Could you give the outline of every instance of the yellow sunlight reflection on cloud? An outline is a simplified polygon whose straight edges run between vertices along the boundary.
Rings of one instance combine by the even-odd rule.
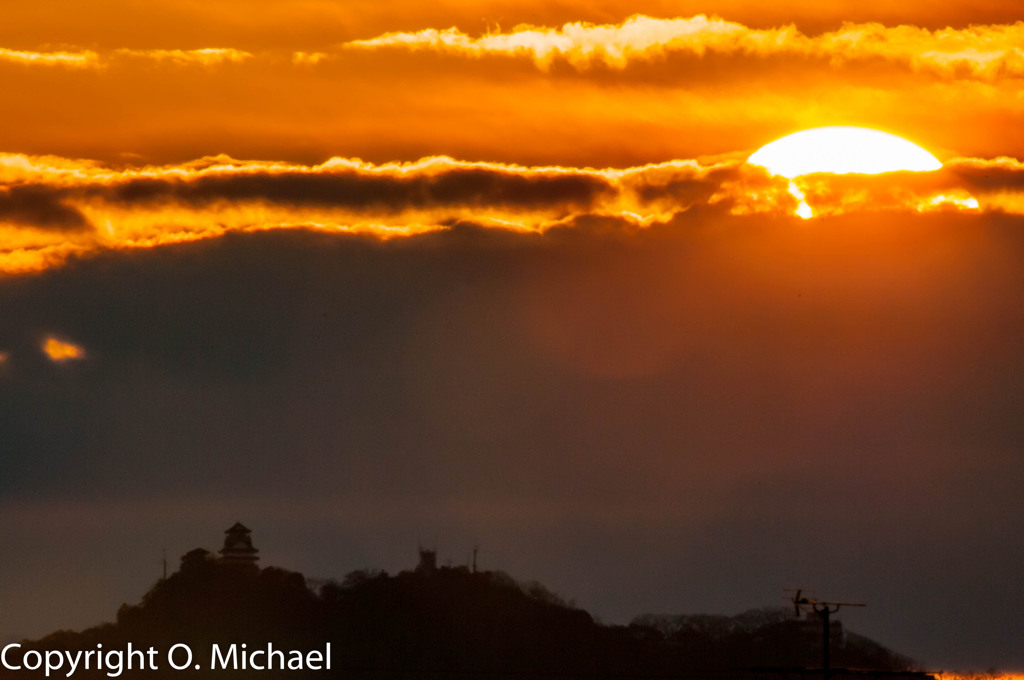
[[[792,24],[770,29],[758,29],[703,13],[692,17],[658,18],[637,14],[617,24],[567,23],[560,27],[521,25],[508,32],[489,33],[475,38],[454,27],[445,29],[429,28],[414,32],[391,32],[372,38],[344,42],[342,49],[374,50],[384,48],[434,51],[473,56],[496,54],[531,57],[540,68],[549,68],[557,56],[565,59],[574,66],[582,69],[597,61],[615,68],[625,68],[632,59],[649,59],[672,51],[703,55],[708,52],[753,54],[760,56],[787,54],[830,59],[834,62],[878,58],[904,63],[915,70],[928,70],[950,76],[963,72],[985,79],[1024,72],[1024,59],[1019,51],[1024,25],[979,25],[961,29],[930,30],[914,26],[887,26],[877,23],[846,23],[838,30],[817,35],[804,34]]]
[[[207,66],[228,62],[237,63],[253,58],[253,54],[245,51],[231,48],[171,49],[136,49],[120,48],[101,54],[91,50],[44,52],[17,50],[0,47],[0,62],[11,62],[29,66],[60,66],[72,68],[89,68],[100,69],[108,67],[114,59],[138,59],[170,63],[180,66],[196,65]]]
[[[698,206],[732,215],[770,214],[823,217],[858,212],[999,212],[1024,215],[1024,194],[1016,189],[1024,164],[1011,159],[950,159],[946,168],[935,172],[900,171],[875,174],[817,172],[788,179],[733,154],[698,160],[678,160],[626,168],[528,166],[427,157],[414,162],[375,164],[349,158],[335,158],[316,166],[212,157],[178,165],[115,169],[90,161],[0,154],[0,196],[7,196],[7,216],[0,216],[0,274],[28,273],[58,266],[70,258],[100,252],[154,247],[220,237],[230,232],[300,229],[367,235],[388,239],[447,229],[456,222],[471,222],[482,227],[541,233],[555,226],[571,226],[582,217],[609,218],[636,228],[666,223]]]
[[[85,350],[81,347],[70,342],[63,341],[53,336],[47,336],[43,342],[42,349],[51,361],[58,363],[85,358]]]
[[[60,66],[75,68],[82,68],[99,66],[99,59],[96,53],[88,50],[76,52],[38,52],[0,48],[0,61],[19,63],[25,65]]]

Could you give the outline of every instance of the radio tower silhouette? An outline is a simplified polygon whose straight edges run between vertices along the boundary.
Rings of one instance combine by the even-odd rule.
[[[795,613],[798,617],[802,611],[801,607],[809,607],[821,618],[823,626],[822,649],[822,664],[823,680],[829,680],[831,675],[830,662],[830,637],[831,625],[830,618],[831,614],[838,612],[842,606],[855,607],[865,607],[866,603],[834,602],[811,599],[803,594],[803,589],[796,589],[795,593],[792,598]]]

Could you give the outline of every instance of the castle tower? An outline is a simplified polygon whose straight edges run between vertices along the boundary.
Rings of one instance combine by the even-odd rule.
[[[220,561],[226,564],[250,566],[255,567],[259,558],[256,554],[260,551],[254,547],[250,535],[252,531],[237,521],[233,526],[226,530],[223,548],[219,551],[221,556]]]

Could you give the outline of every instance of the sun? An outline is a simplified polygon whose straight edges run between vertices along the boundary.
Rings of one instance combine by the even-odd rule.
[[[899,136],[873,129],[860,127],[833,126],[808,129],[785,136],[760,148],[747,159],[749,163],[763,167],[773,174],[792,179],[799,176],[815,173],[851,174],[876,174],[897,171],[932,171],[942,167],[941,162],[925,149]]]
[[[925,149],[899,136],[869,128],[845,126],[831,126],[804,130],[783,137],[760,148],[748,158],[748,163],[762,167],[772,173],[789,179],[789,192],[798,200],[797,215],[805,219],[813,217],[814,213],[794,179],[801,176],[817,173],[846,174],[877,174],[899,171],[932,171],[942,168],[941,162]]]

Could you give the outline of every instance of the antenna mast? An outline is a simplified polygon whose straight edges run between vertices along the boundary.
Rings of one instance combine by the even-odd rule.
[[[795,612],[799,617],[802,607],[809,607],[821,618],[823,626],[822,649],[822,658],[823,680],[830,680],[830,618],[831,614],[838,612],[842,606],[855,607],[865,607],[866,603],[835,602],[816,600],[803,595],[803,589],[797,589],[792,599]]]

